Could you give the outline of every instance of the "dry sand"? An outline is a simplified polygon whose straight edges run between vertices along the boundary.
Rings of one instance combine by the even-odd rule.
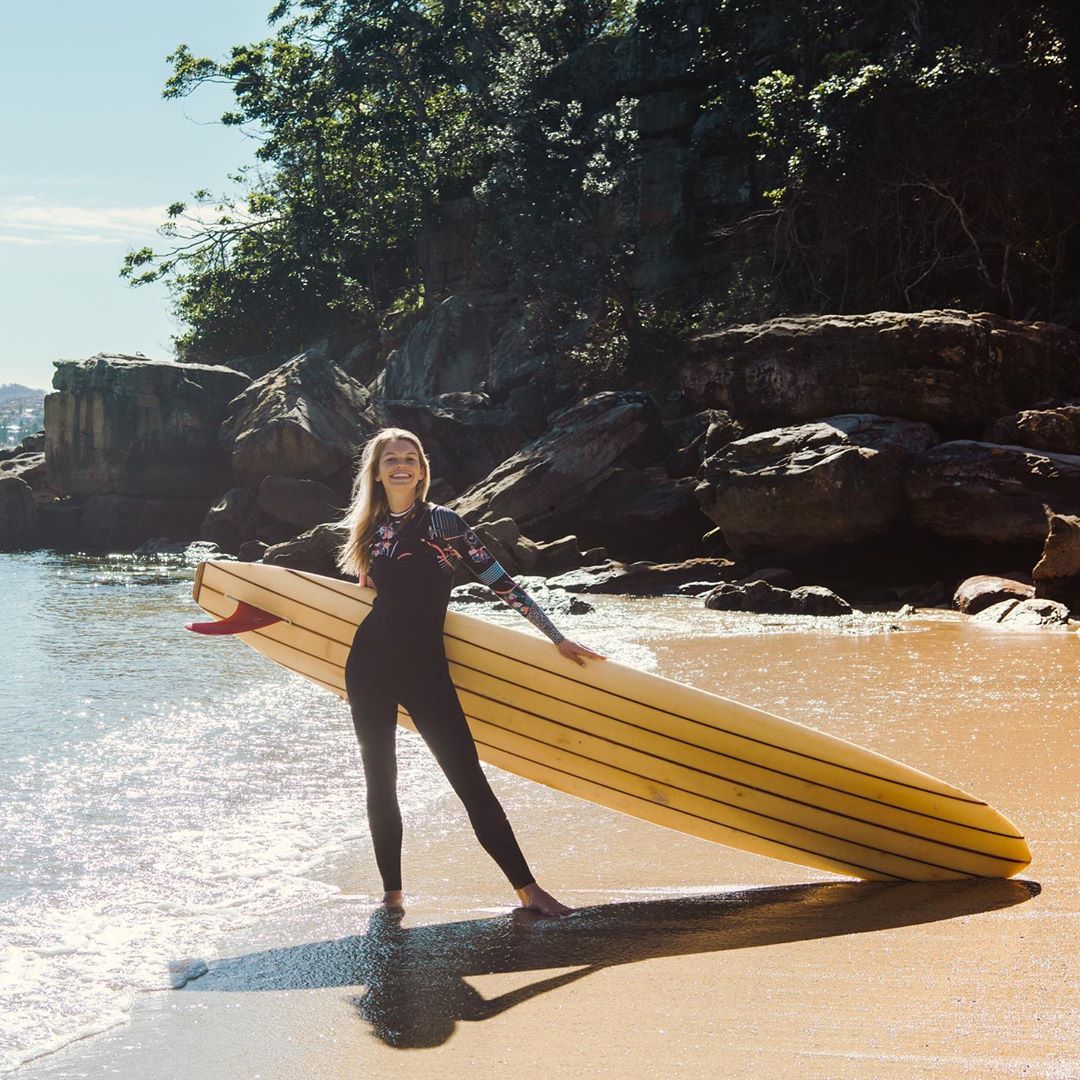
[[[19,1077],[419,1078],[594,1077],[1080,1077],[1080,990],[1075,973],[1080,944],[1080,753],[1080,642],[1076,634],[1004,636],[943,620],[905,633],[854,636],[802,633],[658,645],[659,671],[813,724],[933,772],[996,804],[1028,834],[1035,861],[1020,879],[927,885],[857,883],[689,839],[492,770],[493,780],[541,882],[579,911],[567,921],[542,920],[513,910],[498,871],[474,842],[449,790],[435,819],[406,822],[405,880],[411,896],[403,919],[374,911],[371,851],[362,847],[324,873],[342,892],[322,908],[236,935],[220,955],[204,957],[210,971],[179,990],[146,995],[128,1024],[25,1067]]]

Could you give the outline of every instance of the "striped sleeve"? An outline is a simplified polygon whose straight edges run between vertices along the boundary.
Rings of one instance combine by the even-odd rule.
[[[432,528],[436,536],[450,545],[460,559],[477,578],[509,606],[513,608],[556,644],[561,643],[565,638],[542,609],[531,597],[506,571],[481,541],[477,535],[457,513],[444,507],[435,507],[432,512]]]

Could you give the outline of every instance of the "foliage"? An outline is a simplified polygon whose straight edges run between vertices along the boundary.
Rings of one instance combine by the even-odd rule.
[[[756,110],[755,138],[763,176],[763,204],[739,224],[774,255],[772,277],[790,308],[821,310],[918,309],[937,305],[992,310],[1016,317],[1076,320],[1080,315],[1077,299],[1075,175],[1080,164],[1080,126],[1072,76],[1075,15],[1056,4],[1013,5],[969,1],[942,5],[913,2],[891,6],[837,3],[811,5],[834,30],[816,36],[818,56],[790,54],[768,72],[747,71]]]
[[[1009,5],[1000,0],[801,0],[796,4],[749,0],[284,0],[269,13],[270,35],[215,62],[178,46],[165,96],[182,97],[208,82],[228,83],[236,101],[223,120],[259,142],[257,166],[236,176],[229,198],[201,191],[169,208],[162,248],[131,252],[121,272],[135,284],[164,278],[186,329],[176,343],[182,357],[208,360],[293,350],[313,340],[399,334],[442,296],[421,275],[420,247],[453,199],[476,205],[470,280],[475,287],[521,300],[533,339],[572,360],[575,378],[649,378],[694,328],[794,311],[848,311],[956,306],[1080,322],[1080,269],[1074,177],[1080,169],[1076,81],[1080,76],[1080,9],[1058,0]],[[689,209],[673,226],[671,249],[688,263],[710,251],[727,262],[680,295],[654,293],[640,285],[642,183],[635,78],[647,92],[673,85],[692,87],[704,115],[724,131],[724,153],[745,164],[749,194],[740,211],[703,224]]]

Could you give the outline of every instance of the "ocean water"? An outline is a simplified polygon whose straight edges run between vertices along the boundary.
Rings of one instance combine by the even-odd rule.
[[[347,850],[371,863],[359,753],[345,703],[258,656],[234,640],[195,636],[183,624],[206,617],[189,598],[195,567],[181,558],[90,557],[37,552],[0,555],[0,587],[6,619],[0,667],[0,1072],[125,1022],[138,995],[168,990],[191,974],[188,958],[208,954],[230,932],[278,913],[307,906],[337,891],[318,871]],[[446,782],[416,736],[404,732],[399,739],[399,784],[404,819],[421,820],[424,806],[447,791]],[[625,644],[619,655],[632,662],[649,663],[648,650]]]
[[[40,552],[0,556],[6,639],[0,647],[0,822],[0,1069],[7,1069],[124,1021],[137,994],[170,988],[184,970],[184,957],[209,950],[231,928],[322,896],[328,888],[312,871],[365,832],[358,752],[345,704],[275,667],[234,642],[195,637],[182,624],[202,615],[189,598],[194,569],[176,561],[58,556]],[[406,813],[426,797],[423,775],[402,793]],[[412,743],[403,744],[403,770],[410,768]]]
[[[334,900],[374,904],[378,888],[366,826],[359,754],[345,703],[265,660],[233,639],[204,638],[185,631],[183,623],[205,617],[189,599],[194,566],[181,559],[94,558],[37,552],[0,555],[0,593],[6,618],[0,670],[0,1071],[11,1070],[126,1022],[140,995],[165,993],[200,972],[195,958],[215,955],[239,929]],[[953,617],[907,622],[888,613],[829,619],[757,617],[711,612],[688,598],[638,600],[598,597],[594,613],[571,617],[543,601],[564,631],[611,657],[779,712],[919,765],[988,797],[1051,786],[1056,799],[1043,801],[1046,833],[1065,836],[1076,811],[1064,793],[1078,790],[1073,728],[1062,721],[1080,711],[1075,634],[1008,636],[970,627]],[[426,811],[449,787],[418,737],[399,734],[399,790],[407,829],[428,826]],[[371,895],[344,896],[328,868],[355,865]],[[527,800],[537,785],[501,773],[511,797]],[[469,609],[510,625],[523,625],[510,609]]]

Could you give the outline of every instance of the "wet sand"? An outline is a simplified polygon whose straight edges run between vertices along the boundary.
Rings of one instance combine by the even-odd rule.
[[[986,799],[1012,818],[1028,836],[1035,860],[1020,879],[926,885],[858,883],[723,848],[646,824],[493,770],[491,776],[540,881],[579,911],[571,920],[551,921],[514,911],[498,871],[474,841],[449,789],[423,820],[406,820],[405,878],[410,902],[401,919],[375,910],[370,847],[361,843],[323,873],[341,891],[324,906],[237,933],[183,989],[145,995],[129,1023],[24,1067],[18,1076],[421,1077],[593,1076],[784,1077],[1080,1077],[1080,987],[1074,972],[1080,945],[1080,640],[1075,633],[1005,635],[941,617],[907,622],[895,633],[796,631],[654,643],[658,671],[830,731],[925,769]]]

